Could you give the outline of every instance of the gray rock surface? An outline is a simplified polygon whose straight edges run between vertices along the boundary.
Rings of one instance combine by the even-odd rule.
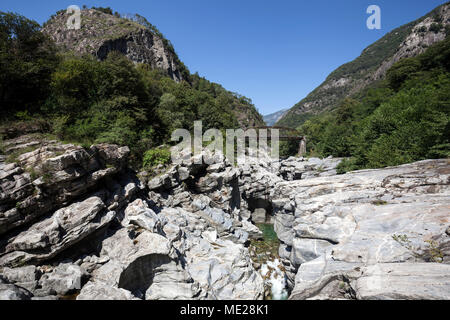
[[[11,238],[8,244],[5,248],[4,254],[0,257],[0,265],[6,265],[15,266],[29,262],[38,262],[50,259],[60,252],[80,241],[92,233],[110,223],[115,216],[115,212],[104,210],[105,206],[100,197],[94,196],[83,201],[58,210],[52,216],[37,223],[28,229]]]
[[[446,264],[436,263],[384,263],[380,264],[371,265],[362,269],[362,276],[356,280],[354,286],[358,299],[414,299],[423,300],[427,299],[450,300],[450,280],[448,276],[450,272],[450,265]]]
[[[28,152],[26,148],[23,154],[18,155],[13,163],[0,162],[0,235],[10,230],[32,222],[42,216],[62,207],[80,197],[88,193],[91,188],[100,191],[102,182],[119,176],[119,172],[125,168],[127,157],[130,151],[126,146],[121,148],[111,145],[98,145],[86,150],[80,147],[72,145],[63,145],[59,143],[50,141],[35,150]],[[7,145],[16,145],[16,138],[11,141],[7,141]],[[34,141],[34,136],[27,136],[28,140]],[[126,186],[118,185],[119,190]],[[118,202],[123,201],[123,196]]]
[[[140,300],[133,296],[130,291],[123,289],[118,288],[104,283],[94,282],[88,282],[83,288],[83,289],[77,297],[77,300]]]
[[[279,255],[292,290],[291,299],[447,299],[449,290],[450,238],[449,195],[450,173],[448,160],[428,160],[397,167],[333,175],[340,159],[291,158],[278,162],[268,159],[252,159],[237,167],[232,166],[223,156],[205,151],[200,156],[204,164],[196,164],[189,159],[165,168],[141,175],[141,182],[126,167],[129,150],[112,145],[95,145],[88,149],[40,139],[30,135],[5,140],[6,146],[18,154],[16,162],[6,163],[6,157],[0,157],[0,298],[5,299],[45,299],[76,298],[80,300],[103,299],[131,300],[138,299],[262,299],[266,290],[263,279],[256,269],[262,267],[250,259],[248,240],[262,237],[254,222],[273,222],[280,242]]]
[[[448,160],[428,160],[402,166],[376,170],[364,170],[337,176],[308,179],[290,183],[282,182],[276,185],[274,192],[281,199],[273,202],[276,210],[275,229],[284,245],[283,258],[290,271],[288,275],[294,286],[291,299],[360,298],[396,298],[415,299],[420,297],[440,299],[448,294],[448,282],[439,280],[448,272],[449,252],[450,238],[446,232],[450,222],[450,173]],[[382,271],[394,267],[393,263],[406,265],[394,269],[404,280],[391,283],[388,291],[375,292],[365,286],[362,270],[366,270],[370,275],[375,265]],[[427,286],[421,291],[413,288],[415,284],[414,275],[425,269],[427,262],[437,275],[424,273],[423,283],[437,284],[441,281],[443,285],[436,285],[434,290],[426,294]],[[408,296],[407,281],[409,269],[411,274],[410,294]]]
[[[342,160],[342,158],[334,158],[330,157],[322,159],[316,158],[301,158],[291,157],[281,162],[280,169],[280,173],[284,180],[288,180],[289,181],[305,179],[316,177],[329,176],[336,175],[337,171],[336,169],[339,164]]]
[[[25,289],[12,284],[10,284],[4,281],[0,278],[0,301],[3,300],[30,300],[32,296],[30,292]]]
[[[81,289],[85,282],[88,276],[87,272],[82,268],[77,265],[72,264],[68,263],[62,263],[55,267],[52,272],[46,273],[41,277],[39,282],[41,289],[39,289],[41,296],[44,292],[48,295],[54,295],[63,296]]]
[[[31,292],[32,292],[37,288],[39,279],[41,274],[39,270],[35,266],[31,265],[23,267],[15,268],[4,268],[2,273],[5,280],[18,286],[26,289]]]

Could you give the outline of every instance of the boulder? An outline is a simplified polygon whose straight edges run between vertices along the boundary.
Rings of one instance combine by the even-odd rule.
[[[63,296],[80,290],[86,281],[88,277],[88,275],[84,269],[79,266],[75,264],[67,263],[62,263],[55,267],[52,272],[44,274],[39,281],[39,284],[41,288],[39,291],[42,296],[43,291],[47,293],[46,295],[54,295]]]
[[[99,282],[88,282],[83,288],[83,289],[77,297],[77,300],[139,300],[135,297],[129,291],[109,285],[105,283]]]
[[[29,265],[31,266],[27,266],[16,268],[6,268],[8,267],[3,268],[2,274],[5,280],[20,287],[24,288],[31,292],[35,292],[34,291],[38,285],[38,281],[42,273],[33,265]]]
[[[0,234],[1,234],[35,221],[41,217],[67,205],[79,198],[85,196],[92,189],[101,189],[101,181],[115,177],[125,169],[129,152],[128,148],[104,144],[92,147],[88,150],[71,144],[62,144],[55,141],[45,142],[45,140],[38,145],[36,150],[25,152],[17,157],[16,163],[6,164],[4,159],[0,161]]]
[[[115,216],[115,212],[104,210],[105,206],[102,200],[99,196],[94,196],[87,199],[56,211],[53,215],[33,225],[10,240],[9,244],[6,246],[4,255],[0,257],[0,265],[5,266],[15,266],[30,261],[36,262],[45,260],[50,258],[86,237],[94,232],[110,223]]]
[[[32,296],[30,292],[25,289],[12,284],[10,284],[6,282],[0,278],[0,300],[30,300]]]

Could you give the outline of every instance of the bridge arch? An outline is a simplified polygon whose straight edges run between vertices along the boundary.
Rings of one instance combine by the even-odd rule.
[[[258,126],[254,127],[247,128],[249,129],[253,129],[257,130],[257,134],[259,129],[276,129],[286,131],[293,133],[293,135],[280,135],[279,138],[280,141],[298,141],[299,145],[298,150],[298,156],[300,157],[305,155],[306,153],[306,140],[307,142],[306,136],[301,135],[299,131],[296,129],[287,127],[279,126]],[[268,136],[269,141],[270,140],[270,136]]]

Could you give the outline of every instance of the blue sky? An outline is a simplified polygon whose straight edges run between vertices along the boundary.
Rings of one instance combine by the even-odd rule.
[[[138,13],[149,19],[173,44],[182,61],[187,65],[191,72],[196,72],[210,80],[222,84],[226,89],[240,93],[250,98],[262,114],[266,114],[291,107],[324,81],[328,74],[340,65],[356,58],[363,49],[394,28],[423,16],[446,0],[339,0],[269,0],[176,0],[166,1],[145,0],[109,1],[63,0],[39,1],[1,0],[0,10],[17,12],[43,24],[53,13],[70,5],[108,6],[121,13]],[[372,3],[381,7],[381,30],[368,30],[365,22],[369,16],[365,11]]]

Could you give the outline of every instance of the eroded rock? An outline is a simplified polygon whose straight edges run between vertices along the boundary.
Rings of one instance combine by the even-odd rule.
[[[343,175],[302,180],[291,183],[282,182],[275,187],[274,194],[278,194],[284,198],[289,197],[294,204],[294,208],[286,208],[286,201],[274,202],[277,212],[275,225],[277,233],[284,244],[283,260],[296,268],[288,275],[295,283],[291,299],[368,298],[395,298],[395,285],[389,293],[370,291],[367,295],[354,285],[363,274],[359,271],[376,265],[390,267],[392,263],[417,265],[411,275],[422,268],[422,264],[430,263],[430,268],[438,268],[445,274],[446,267],[433,267],[433,263],[442,263],[448,260],[448,245],[450,238],[446,233],[450,220],[448,213],[450,208],[450,174],[448,160],[427,160],[411,164],[384,169],[359,171]],[[436,290],[427,295],[423,292],[416,292],[411,281],[411,292],[408,297],[406,280],[399,283],[400,297],[414,299],[419,297],[438,298],[445,296],[446,285],[436,286]],[[399,267],[399,272],[405,280],[407,272]],[[431,274],[430,283],[435,283]]]

